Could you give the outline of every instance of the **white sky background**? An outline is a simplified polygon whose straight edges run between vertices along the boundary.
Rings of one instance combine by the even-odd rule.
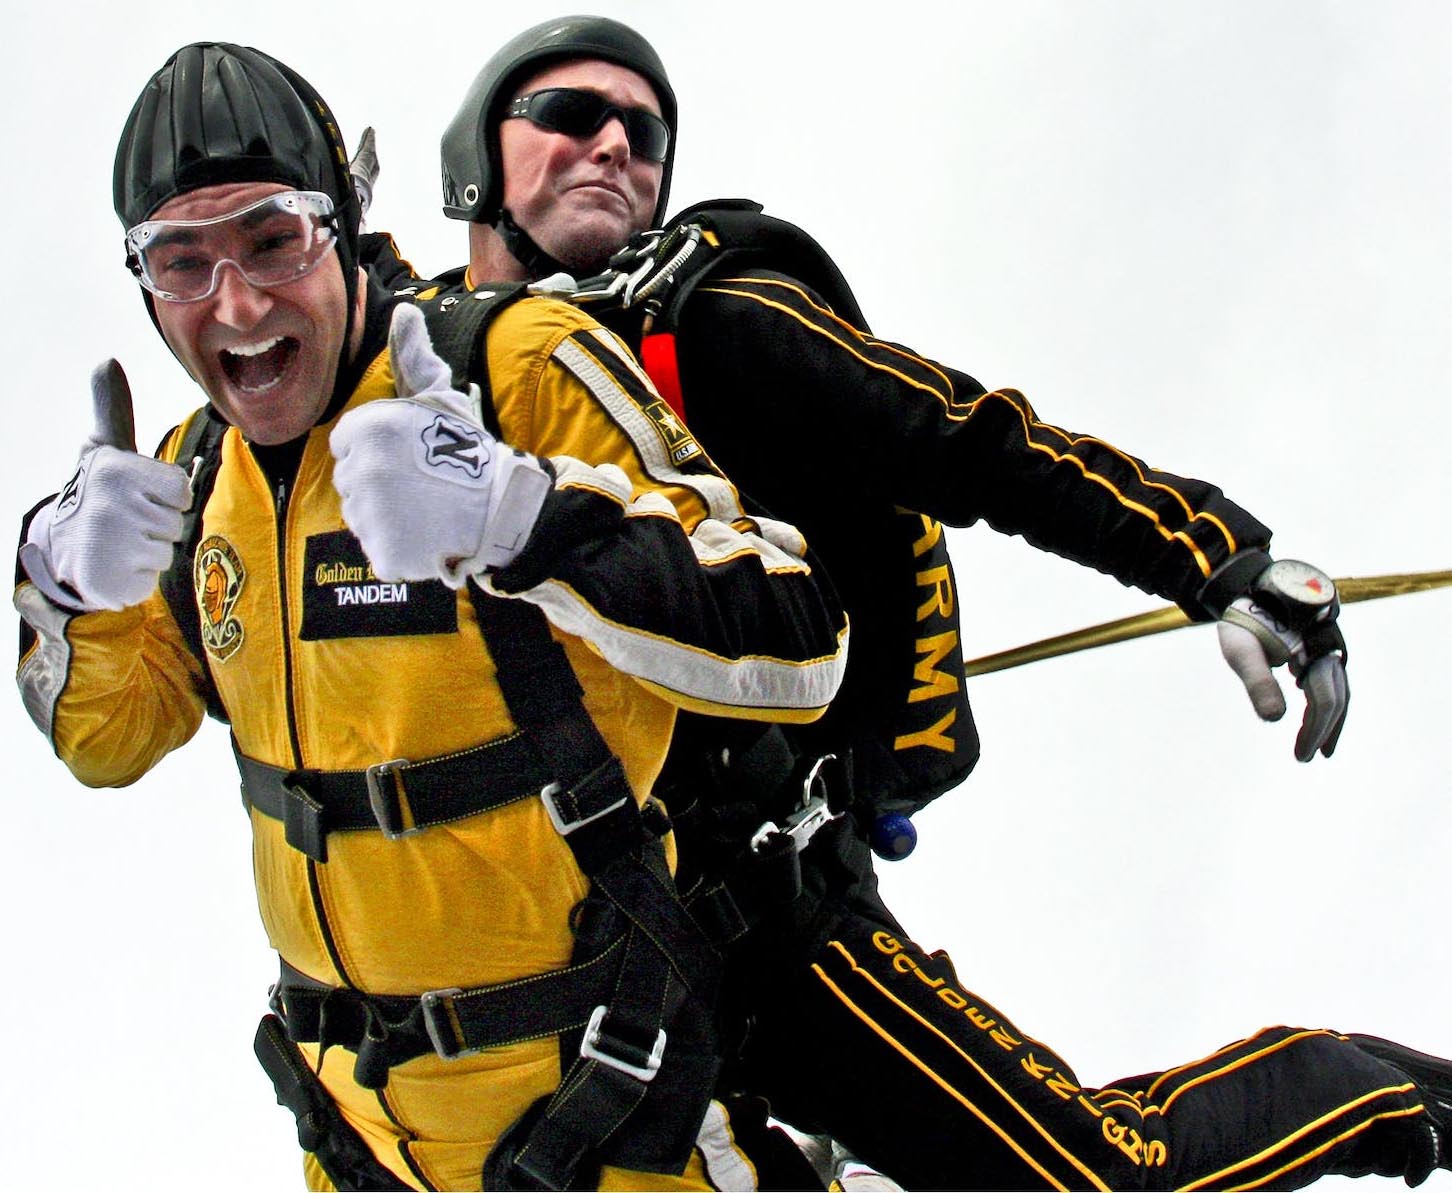
[[[672,206],[716,195],[748,195],[807,227],[838,258],[877,333],[1030,396],[1043,418],[1106,438],[1168,470],[1210,478],[1277,530],[1276,549],[1346,575],[1452,568],[1446,509],[1452,250],[1452,11],[1440,4],[969,3],[844,14],[840,6],[599,4],[651,37],[668,63],[684,116]],[[1348,607],[1353,714],[1335,759],[1297,766],[1291,724],[1261,726],[1203,628],[1052,661],[973,682],[985,756],[971,782],[919,817],[920,849],[883,876],[889,901],[923,946],[949,948],[967,985],[1065,1056],[1088,1085],[1185,1062],[1272,1022],[1369,1031],[1452,1056],[1447,739],[1450,592]],[[71,780],[12,699],[0,703],[9,779],[1,885],[11,962],[0,1000],[9,1188],[301,1188],[297,1147],[249,1046],[275,968],[254,907],[245,821],[223,729],[215,724],[128,792],[89,792]],[[134,382],[140,439],[149,447],[199,399],[145,318],[110,206],[111,159],[122,120],[147,77],[177,45],[202,37],[252,43],[297,67],[331,102],[350,141],[373,122],[384,167],[370,225],[392,229],[419,269],[437,272],[464,258],[464,227],[439,215],[437,140],[476,68],[508,35],[571,6],[358,4],[351,30],[337,31],[340,10],[299,5],[31,5],[8,14],[0,92],[0,213],[11,280],[1,300],[10,368],[1,482],[10,519],[65,480],[89,423],[88,370],[114,353]],[[980,528],[954,535],[968,657],[1154,606],[1143,594]],[[830,473],[804,442],[801,466]]]

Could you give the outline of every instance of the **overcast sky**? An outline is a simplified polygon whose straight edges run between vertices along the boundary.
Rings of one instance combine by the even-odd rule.
[[[1437,3],[958,2],[848,13],[841,6],[600,4],[651,37],[668,64],[683,113],[673,203],[745,194],[812,231],[841,264],[876,332],[1030,397],[1044,419],[1103,437],[1171,471],[1212,479],[1276,530],[1275,549],[1343,576],[1452,568],[1446,457],[1452,302],[1452,9]],[[1372,1032],[1452,1056],[1452,957],[1447,756],[1452,589],[1347,608],[1353,711],[1335,759],[1295,764],[1292,724],[1260,725],[1205,629],[1187,630],[973,681],[985,757],[972,780],[919,816],[920,849],[883,876],[889,901],[923,947],[949,949],[964,982],[1070,1061],[1086,1085],[1185,1062],[1274,1022]],[[252,897],[247,829],[224,731],[215,723],[131,790],[92,793],[71,780],[12,699],[0,704],[8,774],[9,841],[0,873],[12,961],[0,1000],[9,1187],[301,1188],[292,1126],[251,1055],[251,1036],[275,971]],[[349,140],[374,123],[384,167],[370,224],[391,229],[419,269],[435,273],[464,259],[465,228],[439,214],[437,139],[481,61],[510,35],[571,5],[383,5],[31,4],[8,15],[0,87],[0,212],[11,281],[2,298],[10,375],[0,483],[11,519],[66,479],[89,421],[88,371],[114,354],[132,375],[140,440],[152,445],[199,400],[145,317],[110,206],[111,161],[121,122],[148,75],[180,44],[202,38],[252,43],[295,66],[330,100]],[[968,657],[1156,605],[1108,579],[979,528],[953,532]]]

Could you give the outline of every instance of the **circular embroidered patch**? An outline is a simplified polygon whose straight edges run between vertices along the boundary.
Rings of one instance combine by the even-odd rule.
[[[241,646],[245,631],[234,610],[246,577],[246,571],[235,548],[222,536],[212,535],[201,543],[195,555],[193,574],[196,599],[201,615],[202,641],[209,655],[218,662],[225,661]]]

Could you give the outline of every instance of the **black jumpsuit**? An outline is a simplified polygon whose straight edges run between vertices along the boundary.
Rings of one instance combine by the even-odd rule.
[[[738,1083],[769,1098],[773,1114],[803,1130],[830,1134],[870,1164],[911,1188],[1297,1188],[1328,1173],[1426,1176],[1439,1159],[1437,1136],[1409,1075],[1332,1031],[1273,1028],[1181,1067],[1088,1090],[1059,1055],[1023,1033],[960,979],[946,955],[919,950],[879,900],[862,828],[845,819],[822,831],[803,855],[806,897],[749,936],[733,959],[735,1009],[750,1022]],[[674,343],[687,423],[718,465],[770,513],[798,524],[838,585],[854,627],[847,678],[827,717],[798,738],[810,749],[852,749],[857,792],[892,798],[925,773],[891,763],[922,744],[893,721],[922,701],[952,696],[961,714],[948,732],[973,733],[961,693],[944,691],[957,650],[951,574],[885,558],[906,511],[920,547],[934,534],[934,518],[958,527],[979,521],[1175,602],[1200,621],[1215,615],[1196,599],[1209,575],[1235,552],[1264,550],[1271,532],[1209,484],[1158,472],[1106,443],[1044,424],[1016,391],[987,392],[972,378],[862,333],[836,317],[804,285],[778,273],[729,266],[697,287],[680,312]],[[940,748],[939,782],[972,766],[977,737]],[[903,643],[901,624],[948,612],[954,641],[926,629],[915,643]],[[902,602],[921,602],[906,620]]]

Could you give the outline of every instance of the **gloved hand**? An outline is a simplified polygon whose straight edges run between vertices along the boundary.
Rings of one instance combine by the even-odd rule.
[[[376,147],[376,134],[372,126],[367,126],[361,134],[354,154],[349,163],[349,171],[361,209],[360,224],[366,217],[372,201],[373,193],[380,170]]]
[[[482,425],[477,392],[468,396],[453,389],[450,367],[433,350],[421,311],[407,303],[396,308],[390,330],[390,348],[398,398],[367,403],[341,417],[329,440],[335,458],[334,483],[341,496],[344,520],[359,540],[378,578],[388,581],[439,579],[452,588],[462,587],[470,575],[507,565],[523,548],[553,481],[538,459],[499,443]]]
[[[1272,564],[1256,578],[1249,593],[1230,603],[1217,626],[1222,654],[1244,684],[1256,712],[1265,721],[1279,720],[1287,705],[1270,668],[1286,663],[1308,700],[1294,749],[1297,761],[1308,762],[1319,752],[1328,758],[1333,753],[1348,711],[1349,691],[1345,670],[1346,646],[1336,620],[1340,608],[1333,581],[1318,569],[1298,561],[1282,560]]]
[[[83,445],[77,470],[57,498],[41,508],[32,519],[19,559],[30,579],[51,601],[73,611],[119,610],[143,601],[155,589],[160,573],[171,564],[174,546],[183,533],[183,515],[191,503],[190,481],[183,467],[136,454],[131,393],[121,365],[113,359],[95,369],[91,379],[96,428]]]

